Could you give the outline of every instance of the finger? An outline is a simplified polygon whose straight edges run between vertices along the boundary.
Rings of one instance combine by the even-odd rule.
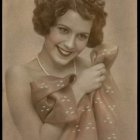
[[[99,63],[101,64],[94,65],[94,67],[97,71],[98,70],[105,68],[105,67],[104,63]]]
[[[96,58],[94,63],[97,64],[105,62],[104,61],[104,55],[99,55],[98,53],[98,56]]]
[[[100,77],[100,82],[103,82],[106,78],[104,75]]]
[[[106,69],[104,68],[102,69],[97,71],[97,76],[100,76],[105,74],[106,73]]]
[[[101,87],[102,85],[102,83],[98,83],[95,88],[97,89]]]
[[[103,68],[105,68],[105,67],[104,63],[99,63],[101,64],[97,64],[90,67],[89,70],[93,70],[91,71],[95,70],[99,70]]]
[[[97,83],[101,83],[101,78],[99,77],[95,80],[96,82]]]
[[[104,68],[100,70],[101,75],[102,75],[106,73],[106,69]]]
[[[97,81],[95,82],[99,83],[103,82],[106,78],[104,75],[102,76],[101,76],[95,80]]]

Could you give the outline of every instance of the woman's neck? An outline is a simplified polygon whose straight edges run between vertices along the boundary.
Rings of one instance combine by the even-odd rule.
[[[75,73],[74,62],[75,61],[72,61],[66,65],[61,65],[55,62],[50,58],[49,53],[45,47],[44,45],[41,51],[38,56],[39,59],[41,64],[47,72],[48,74],[58,76],[65,76],[71,73]]]

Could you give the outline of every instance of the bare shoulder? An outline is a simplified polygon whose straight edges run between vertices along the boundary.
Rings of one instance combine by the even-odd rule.
[[[21,97],[19,98],[23,97],[22,98],[26,96],[27,97],[29,96],[31,91],[30,87],[30,83],[31,79],[28,72],[27,68],[23,65],[23,66],[21,65],[19,66],[14,66],[9,68],[6,73],[5,77],[6,91],[7,97],[10,97],[10,100],[16,98]]]
[[[6,80],[12,80],[14,82],[16,80],[20,81],[18,80],[26,81],[24,80],[28,81],[29,79],[29,74],[27,69],[26,66],[22,65],[17,65],[19,66],[13,66],[9,68],[6,72],[6,76],[5,74],[6,78]]]
[[[28,137],[30,137],[30,134],[35,133],[39,128],[41,124],[41,122],[36,113],[33,107],[31,97],[31,93],[30,82],[31,78],[26,65],[21,65],[17,66],[11,67],[7,70],[6,75],[6,96],[8,103],[11,115],[13,120],[16,125],[17,129],[20,130],[22,135],[26,137],[26,134],[28,134],[27,138]],[[31,129],[31,133],[28,133],[28,127],[29,125]],[[28,118],[27,116],[28,114]]]
[[[39,70],[38,69],[36,65],[37,65],[35,59],[34,59],[29,62],[23,65],[19,65],[10,67],[6,72],[6,79],[12,79],[10,80],[14,79],[12,78],[24,81],[30,81],[30,83],[33,79],[33,75],[36,75],[33,73],[38,73]]]

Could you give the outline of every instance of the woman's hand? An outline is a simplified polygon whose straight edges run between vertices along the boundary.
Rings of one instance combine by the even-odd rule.
[[[73,85],[73,90],[75,94],[75,96],[78,102],[81,98],[82,97],[87,93],[94,91],[102,86],[102,82],[105,80],[105,76],[106,70],[105,65],[102,63],[98,64],[97,64],[91,67],[86,69],[79,74],[76,81]]]

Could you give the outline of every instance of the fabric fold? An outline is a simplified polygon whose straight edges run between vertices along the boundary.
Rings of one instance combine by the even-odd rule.
[[[91,54],[91,58],[93,65],[100,63],[104,63],[107,70],[106,75],[106,80],[103,82],[102,87],[95,91],[94,92],[93,101],[93,105],[96,122],[97,127],[98,139],[101,140],[113,139],[117,139],[117,135],[116,137],[118,131],[117,127],[117,123],[116,106],[115,102],[112,97],[112,94],[117,94],[117,91],[115,91],[115,88],[111,82],[109,78],[111,76],[109,72],[110,72],[110,69],[117,56],[118,52],[118,47],[116,46],[112,46],[105,45],[95,48]]]
[[[35,81],[30,84],[32,89],[31,93],[33,105],[35,109],[43,123],[63,123],[70,122],[77,119],[78,117],[76,107],[76,101],[72,90],[70,85],[74,82],[75,78],[76,78],[74,74],[72,74],[65,77],[66,78],[61,78],[53,76],[46,76],[42,78],[39,80]]]
[[[110,69],[118,53],[118,48],[115,46],[109,46],[103,45],[102,47],[98,47],[94,49],[91,53],[91,60],[93,65],[100,63],[104,63],[107,69],[107,77],[100,89],[84,95],[83,97],[77,105],[73,91],[70,84],[73,84],[77,77],[73,74],[67,76],[63,78],[52,76],[53,75],[43,77],[40,79],[31,83],[31,93],[33,105],[36,111],[43,123],[61,124],[65,124],[65,128],[61,137],[60,140],[86,140],[84,139],[93,140],[115,140],[119,139],[117,127],[118,117],[117,119],[116,105],[113,99],[114,95],[118,92],[113,84],[111,80]]]

